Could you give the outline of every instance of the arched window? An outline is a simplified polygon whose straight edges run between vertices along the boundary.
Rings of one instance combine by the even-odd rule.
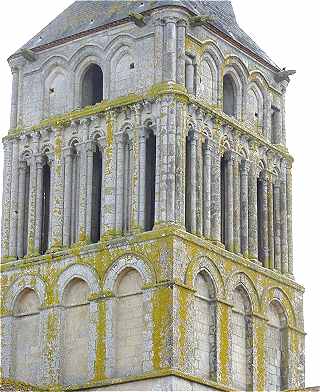
[[[208,61],[204,60],[201,64],[200,83],[200,91],[201,97],[210,103],[212,103],[213,102],[214,80],[213,76],[212,71],[208,62]]]
[[[50,200],[51,176],[51,169],[47,158],[45,158],[44,164],[42,172],[42,205],[41,228],[41,237],[40,254],[44,254],[48,248],[49,234],[50,205],[51,201]]]
[[[89,327],[89,305],[88,301],[89,289],[88,285],[83,279],[75,278],[69,282],[64,291],[63,298],[63,307],[64,305],[63,316],[64,324],[62,330],[63,335],[62,342],[63,350],[61,372],[64,385],[85,383],[88,379],[88,361]]]
[[[194,61],[193,57],[190,56],[186,54],[185,59],[185,86],[189,94],[194,94],[195,92],[195,79],[196,75]]]
[[[13,357],[12,363],[13,365],[12,378],[18,380],[34,384],[41,382],[39,372],[42,362],[41,357],[41,353],[40,316],[40,304],[37,294],[31,289],[25,288],[19,295],[15,303],[14,309],[13,332]]]
[[[85,73],[83,77],[82,84],[82,98],[81,103],[82,107],[90,105],[95,105],[103,100],[103,73],[100,67],[96,64],[90,64]]]
[[[253,89],[250,89],[248,93],[248,119],[251,123],[255,124],[259,123],[260,118],[261,116],[259,104],[259,100],[256,93]]]
[[[280,144],[281,142],[281,114],[279,108],[276,107],[272,105],[271,108],[271,143],[276,144]]]
[[[146,130],[146,144],[145,167],[145,230],[148,231],[153,229],[155,216],[155,186],[156,164],[156,137],[152,129],[148,128]]]
[[[195,282],[195,287],[196,291],[195,298],[194,329],[194,342],[197,348],[195,351],[195,371],[198,376],[208,379],[216,378],[216,313],[214,300],[215,298],[214,288],[210,277],[207,272],[201,271],[197,276]]]
[[[114,79],[112,92],[114,96],[122,96],[126,95],[131,92],[132,92],[135,84],[135,77],[136,65],[132,57],[129,53],[125,53],[117,62],[114,69],[115,75],[114,73],[113,80]]]
[[[245,291],[242,287],[238,287],[234,292],[233,297],[232,328],[232,364],[233,386],[238,389],[244,391],[251,390],[253,381],[251,372],[252,364],[252,326],[250,301]]]
[[[113,318],[113,332],[115,352],[115,376],[120,377],[138,374],[142,373],[142,368],[144,353],[144,315],[142,290],[143,282],[139,273],[135,269],[129,268],[125,268],[119,276],[116,283],[115,290],[116,300],[114,301]]]
[[[288,378],[288,368],[287,364],[288,352],[287,321],[283,309],[279,303],[274,301],[269,305],[268,314],[267,344],[266,353],[267,385],[267,391],[279,391],[287,388]]]
[[[64,74],[60,70],[60,72],[55,71],[53,75],[49,78],[46,84],[46,94],[48,94],[48,116],[52,116],[65,113],[67,110],[67,87],[66,78]]]
[[[223,79],[223,112],[228,115],[231,116],[235,117],[236,115],[236,90],[234,82],[232,78],[229,74],[226,74]]]
[[[95,145],[95,148],[93,154],[93,162],[92,185],[92,203],[91,226],[91,240],[94,244],[100,240],[101,228],[101,203],[102,181],[102,155],[99,146]]]

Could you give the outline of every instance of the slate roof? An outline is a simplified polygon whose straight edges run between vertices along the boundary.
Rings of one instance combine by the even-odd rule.
[[[236,19],[232,6],[231,1],[219,0],[205,0],[201,1],[185,0],[161,0],[155,1],[151,0],[127,1],[101,0],[78,0],[72,4],[34,37],[24,45],[21,49],[29,49],[48,44],[54,41],[64,39],[73,35],[105,25],[128,17],[130,12],[140,13],[151,10],[158,7],[168,5],[177,5],[187,8],[197,15],[209,15],[213,17],[212,25],[248,49],[268,63],[275,67],[279,68],[238,25]]]

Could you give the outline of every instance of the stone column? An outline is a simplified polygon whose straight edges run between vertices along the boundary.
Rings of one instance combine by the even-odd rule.
[[[11,106],[10,128],[13,129],[17,127],[17,119],[18,107],[19,77],[19,70],[16,66],[11,69],[12,75],[12,85]]]
[[[22,258],[24,255],[24,232],[25,224],[24,220],[25,212],[25,204],[26,196],[25,192],[26,188],[26,177],[27,163],[24,161],[19,161],[19,174],[18,197],[18,214],[17,247],[17,254],[18,258]]]
[[[164,35],[164,24],[163,19],[159,18],[155,20],[155,35],[154,39],[155,51],[154,49],[155,57],[155,83],[161,83],[163,79],[163,57]]]
[[[162,168],[161,163],[162,156],[161,149],[162,144],[161,127],[161,121],[158,117],[156,120],[155,132],[156,138],[156,161],[155,184],[155,226],[161,222],[161,198],[162,194],[161,193],[161,172]],[[156,99],[157,106],[161,106],[160,99]]]
[[[194,132],[191,136],[190,147],[190,189],[190,202],[191,212],[190,216],[191,232],[192,234],[196,234],[197,226],[196,214],[197,186],[196,163],[197,156],[197,152],[198,134]]]
[[[186,104],[178,101],[177,104],[177,112],[176,135],[176,149],[175,153],[176,157],[175,182],[175,205],[176,223],[185,229],[185,170],[186,164],[185,160],[186,156],[185,154],[186,148],[186,135],[187,131],[186,116],[187,118],[186,110],[187,112]]]
[[[10,215],[10,226],[9,249],[9,256],[15,258],[17,255],[17,233],[18,211],[18,159],[19,149],[18,140],[14,139],[12,142],[12,173],[11,192]]]
[[[168,99],[168,117],[167,140],[167,150],[165,150],[167,153],[167,222],[172,223],[176,223],[175,214],[175,188],[176,166],[175,164],[176,160],[176,156],[175,152],[176,148],[176,102],[174,97],[170,96]]]
[[[283,164],[280,182],[280,205],[281,239],[281,269],[282,273],[287,274],[288,272],[288,239],[287,216],[287,195],[286,172],[286,168]]]
[[[86,213],[86,238],[89,242],[91,240],[92,214],[92,203],[93,181],[93,154],[96,147],[93,143],[92,141],[88,141],[85,146],[87,158],[87,179],[86,190],[87,194]]]
[[[249,258],[258,263],[258,244],[257,211],[257,170],[255,162],[251,162],[249,175],[248,180],[248,216],[249,238],[248,244],[249,248]]]
[[[247,160],[242,160],[240,170],[240,195],[241,217],[241,252],[245,258],[249,256],[249,245],[248,240],[249,242],[248,213],[248,175],[250,168],[250,162]]]
[[[3,182],[2,205],[2,212],[1,235],[1,254],[4,261],[9,255],[9,249],[10,227],[10,200],[12,176],[11,177],[12,164],[11,160],[12,154],[12,142],[8,140],[3,140],[4,148],[4,153],[3,176]]]
[[[54,188],[55,168],[55,163],[54,152],[49,152],[51,153],[47,153],[48,163],[50,167],[50,192],[49,213],[49,220],[48,241],[48,249],[50,249],[52,245],[52,230],[53,224],[52,226],[53,220],[53,207],[54,201],[53,203],[54,192]]]
[[[274,267],[277,271],[281,272],[281,229],[280,206],[280,182],[278,178],[277,178],[274,183],[273,188],[273,194],[274,200],[273,198],[274,210]]]
[[[194,65],[191,58],[190,57],[186,57],[186,67],[185,74],[186,82],[185,80],[187,92],[190,94],[194,94],[194,74],[195,70],[194,69]]]
[[[267,180],[268,176],[266,171],[261,173],[259,181],[261,181],[261,224],[258,230],[261,230],[261,242],[262,252],[260,261],[266,269],[268,266],[268,201],[267,184]]]
[[[72,177],[73,179],[72,170],[72,163],[74,154],[72,148],[68,147],[64,152],[65,169],[64,184],[64,208],[63,231],[63,246],[69,247],[71,243],[71,214],[75,214],[75,211],[72,211],[72,194],[75,190],[72,187]]]
[[[232,152],[228,151],[226,154],[226,194],[226,201],[225,205],[226,213],[226,247],[229,251],[233,251],[234,247],[234,243],[233,230],[234,226],[233,217],[233,213],[234,209],[233,200],[234,195],[233,190],[233,163],[235,158]]]
[[[122,233],[123,227],[123,209],[124,211],[123,205],[124,191],[123,187],[124,165],[124,142],[122,134],[117,137],[117,164],[116,187],[116,230],[117,234]]]
[[[220,301],[216,301],[217,326],[216,330],[217,342],[217,362],[219,365],[217,373],[217,382],[224,385],[231,385],[232,376],[231,371],[230,360],[232,352],[231,327],[232,305],[228,303]]]
[[[185,20],[182,19],[178,21],[177,26],[177,83],[180,84],[184,85],[185,83],[185,44],[186,30],[187,24]]]
[[[144,230],[145,224],[145,177],[146,155],[146,139],[145,128],[141,126],[139,136],[139,221],[138,219],[141,230]]]
[[[208,240],[211,236],[211,211],[210,207],[211,199],[211,165],[212,167],[211,158],[212,150],[209,144],[207,139],[204,149],[204,159],[203,168],[204,166],[203,175],[203,188],[204,186],[203,193],[203,234]]]
[[[273,174],[269,172],[267,183],[267,188],[268,210],[268,240],[269,260],[268,267],[273,270],[274,268],[274,212],[273,191]]]
[[[42,219],[43,187],[43,164],[44,166],[43,157],[39,154],[36,158],[36,197],[35,228],[34,251],[36,255],[40,255],[41,239]]]
[[[239,157],[235,155],[233,162],[233,225],[234,229],[233,233],[234,239],[233,244],[234,242],[234,250],[233,248],[234,253],[241,254],[241,244],[240,225],[241,227],[240,218],[240,166]]]
[[[287,195],[287,227],[288,235],[287,233],[288,239],[288,272],[289,276],[293,278],[293,249],[292,228],[292,180],[291,167],[287,167],[286,176],[286,181],[287,187],[286,191]]]
[[[212,178],[211,179],[211,235],[212,240],[216,243],[221,244],[221,156],[217,139],[212,147],[212,157],[211,161],[212,165],[211,174]]]
[[[34,155],[30,158],[30,169],[29,192],[29,200],[28,215],[27,220],[28,218],[28,223],[27,244],[26,244],[28,256],[35,256],[34,243],[35,236],[36,214],[36,209],[37,187],[37,176],[36,159]],[[36,145],[33,145],[33,151],[37,151]]]
[[[199,135],[197,139],[196,152],[196,157],[195,161],[191,160],[191,165],[194,161],[196,168],[196,225],[196,232],[198,236],[202,236],[203,232],[203,174],[203,153],[202,148],[203,144],[201,135]]]
[[[140,166],[140,153],[139,149],[140,145],[140,138],[142,126],[141,114],[143,106],[139,104],[133,106],[134,120],[134,127],[132,137],[132,152],[130,157],[131,171],[131,180],[130,178],[131,187],[130,194],[131,192],[130,215],[130,226],[132,231],[139,231],[139,200],[142,195],[139,193],[140,185],[140,174],[139,170]]]
[[[165,19],[166,37],[166,47],[165,60],[164,64],[165,70],[166,80],[176,82],[176,77],[177,55],[177,19],[173,17],[168,17]]]
[[[168,140],[167,135],[168,109],[168,98],[161,98],[160,105],[159,144],[157,142],[157,150],[159,147],[159,153],[160,157],[159,164],[159,207],[158,222],[163,223],[167,221],[167,181],[168,183],[167,176],[168,164],[167,162],[168,158],[167,151],[168,147],[167,144]]]
[[[107,239],[114,234],[115,228],[115,217],[116,195],[116,181],[115,164],[114,141],[113,133],[115,117],[114,112],[110,111],[106,114],[106,129],[105,133],[106,137],[103,141],[100,141],[101,145],[103,144],[102,151],[103,168],[102,175],[103,176],[102,183],[102,198],[101,202],[102,216],[103,223],[102,224],[102,238]]]
[[[252,341],[253,347],[252,367],[253,373],[253,390],[258,391],[266,391],[266,349],[265,351],[266,343],[266,339],[267,321],[261,314],[254,313],[252,319],[252,333],[253,337]]]
[[[64,165],[62,159],[62,128],[58,128],[54,130],[55,134],[54,147],[54,164],[52,169],[51,178],[53,177],[54,179],[51,183],[53,182],[53,193],[52,191],[53,198],[50,197],[50,204],[52,204],[51,213],[51,238],[49,242],[50,244],[50,251],[55,251],[61,249],[63,240],[63,210],[64,188]]]
[[[85,142],[77,145],[77,151],[79,155],[80,161],[80,168],[79,183],[78,187],[79,195],[79,219],[77,231],[78,235],[78,241],[87,241],[88,239],[86,236],[86,227],[87,205],[87,151]]]

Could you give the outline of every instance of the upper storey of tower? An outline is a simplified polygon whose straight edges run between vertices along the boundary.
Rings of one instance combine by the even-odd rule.
[[[9,58],[13,79],[10,134],[14,136],[51,125],[58,119],[72,120],[81,117],[81,110],[87,107],[94,107],[96,112],[104,110],[120,98],[129,97],[131,103],[158,97],[163,93],[164,84],[174,85],[190,104],[195,103],[229,125],[239,127],[258,138],[259,142],[282,146],[286,145],[285,128],[285,93],[291,71],[281,70],[238,25],[230,1],[186,1],[182,0],[164,1],[92,1],[76,1],[26,44]]]
[[[75,2],[71,5],[21,48],[25,49],[40,48],[46,45],[60,42],[69,38],[74,38],[81,33],[93,31],[101,27],[121,21],[125,21],[132,13],[137,13],[148,16],[153,10],[170,6],[177,6],[185,8],[193,15],[209,16],[206,22],[233,40],[237,42],[257,56],[277,69],[279,68],[254,41],[238,26],[231,2],[223,0],[203,1],[186,0],[134,1],[90,0],[80,0]]]

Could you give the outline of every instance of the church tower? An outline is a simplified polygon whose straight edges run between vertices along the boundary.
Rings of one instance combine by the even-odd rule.
[[[292,159],[286,147],[285,94],[292,71],[281,70],[238,25],[230,1],[145,1],[80,0],[75,2],[25,45],[8,59],[13,75],[10,131],[4,138],[4,176],[2,222],[1,304],[2,328],[2,378],[16,390],[21,382],[37,386],[38,390],[63,391],[183,390],[224,391],[277,391],[304,387],[304,355],[303,288],[294,279],[292,244]]]

